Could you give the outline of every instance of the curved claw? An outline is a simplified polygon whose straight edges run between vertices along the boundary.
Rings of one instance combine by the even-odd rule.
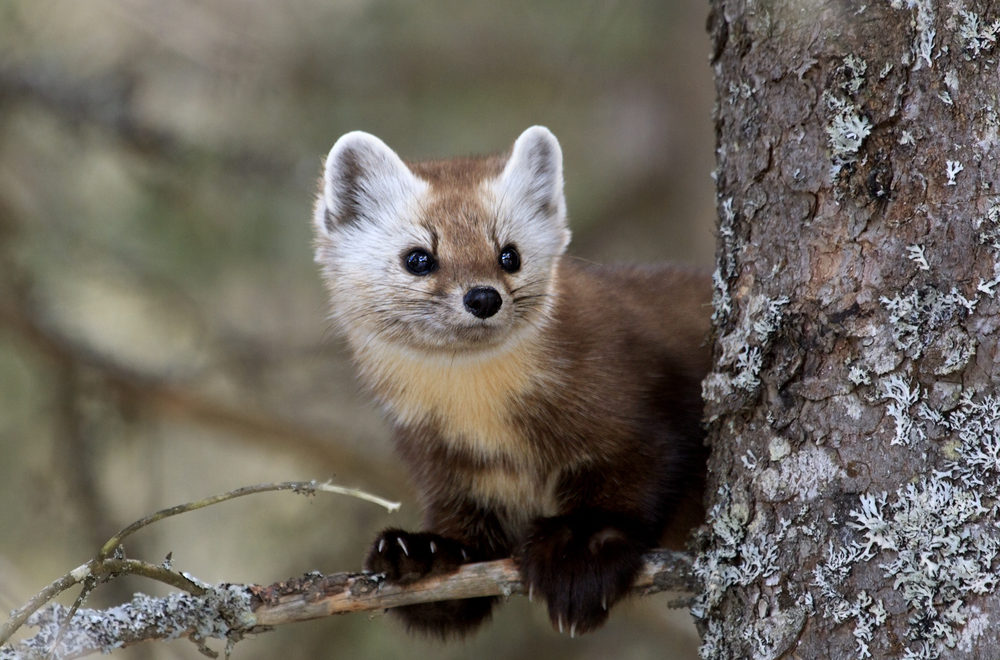
[[[530,598],[538,591],[545,597],[552,623],[562,633],[567,631],[571,637],[594,630],[606,621],[610,607],[627,593],[642,563],[642,554],[647,546],[635,538],[639,535],[630,532],[632,526],[614,524],[618,521],[582,515],[540,519],[517,558]]]

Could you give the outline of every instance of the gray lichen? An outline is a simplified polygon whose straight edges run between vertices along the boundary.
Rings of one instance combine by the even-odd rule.
[[[923,286],[889,297],[884,296],[879,300],[888,313],[888,323],[895,341],[896,348],[904,352],[907,357],[918,358],[934,340],[942,328],[950,327],[954,321],[974,312],[978,301],[978,297],[968,298],[954,286],[945,294],[933,286]]]
[[[861,565],[873,564],[901,596],[908,613],[905,658],[937,658],[946,650],[969,645],[978,628],[966,630],[973,616],[969,605],[972,598],[993,593],[1000,582],[997,559],[1000,548],[1000,528],[994,512],[1000,489],[1000,398],[990,394],[977,396],[973,390],[963,391],[960,384],[932,389],[933,397],[897,372],[878,380],[876,390],[895,429],[890,443],[925,448],[925,440],[935,441],[945,461],[942,468],[902,484],[892,492],[861,493],[857,507],[850,511],[846,526],[859,534],[856,538],[830,542],[825,561],[815,568],[813,581],[823,613],[837,623],[853,622],[859,657],[870,657],[869,646],[885,615],[881,604],[862,591],[852,595],[840,591],[851,572]],[[934,320],[931,312],[914,325],[917,336]],[[960,341],[958,362],[964,363],[973,351]],[[860,386],[866,380],[859,372],[854,379]],[[912,349],[907,342],[900,349]]]
[[[837,91],[826,90],[823,95],[827,118],[825,129],[832,162],[829,172],[831,180],[835,179],[843,168],[856,162],[861,148],[872,129],[872,123],[862,110],[857,100],[861,88],[865,85],[868,68],[867,62],[857,54],[851,53],[844,57],[836,73],[840,80]]]
[[[718,339],[723,352],[717,363],[719,368],[711,373],[703,382],[703,397],[708,401],[721,401],[735,391],[751,394],[759,387],[764,352],[781,326],[783,307],[790,301],[786,296],[773,299],[760,296],[750,298],[743,308],[739,323],[729,332]]]
[[[993,566],[1000,544],[997,528],[979,492],[965,488],[954,480],[954,472],[935,474],[904,485],[893,493],[861,494],[858,509],[851,510],[847,526],[858,531],[862,537],[840,548],[831,546],[826,563],[816,568],[814,582],[823,596],[827,613],[839,623],[851,618],[864,633],[855,635],[859,642],[859,656],[868,657],[867,645],[872,639],[872,626],[880,625],[879,616],[867,606],[859,606],[858,597],[870,604],[870,598],[863,591],[851,599],[840,593],[836,588],[857,564],[875,560],[884,577],[900,593],[908,611],[906,637],[911,643],[903,657],[938,658],[943,648],[955,648],[967,618],[966,607],[969,597],[990,593],[995,589],[1000,578]]]
[[[929,392],[920,386],[911,367],[880,375],[876,381],[861,364],[849,364],[849,378],[871,403],[880,403],[894,428],[890,443],[923,452],[937,448],[939,468],[903,481],[893,491],[863,492],[843,523],[857,534],[829,541],[826,557],[812,572],[819,610],[836,623],[852,622],[859,657],[867,657],[885,617],[884,603],[863,590],[852,594],[842,586],[859,566],[874,566],[895,590],[907,611],[905,658],[938,658],[946,649],[969,648],[984,626],[972,602],[976,597],[992,594],[1000,583],[997,557],[1000,552],[1000,525],[995,512],[1000,493],[1000,397],[954,383],[938,382]],[[941,376],[961,370],[976,353],[976,341],[963,328],[992,296],[992,284],[983,282],[968,297],[953,286],[946,294],[931,285],[917,286],[894,296],[880,298],[900,358],[923,358],[926,372]],[[975,223],[980,244],[990,246],[995,264],[1000,256],[1000,235],[995,231],[998,217],[994,207]]]
[[[890,444],[895,445],[909,445],[926,437],[922,429],[916,424],[910,410],[919,402],[921,391],[919,385],[912,386],[898,374],[892,374],[880,382],[880,389],[879,396],[880,400],[887,401],[886,413],[895,423],[895,434]]]
[[[946,163],[946,172],[945,172],[947,179],[946,185],[952,186],[956,185],[956,176],[965,169],[961,162],[956,160],[947,160]]]
[[[932,58],[936,33],[934,26],[935,17],[933,0],[890,0],[890,5],[895,9],[912,9],[912,23],[915,29],[915,37],[911,49],[915,60],[913,70],[919,70],[925,63],[929,69],[933,65]]]
[[[859,150],[871,131],[872,125],[853,101],[826,93],[825,98],[829,120],[826,130],[832,161],[830,176],[833,180],[844,167],[857,161]]]
[[[846,476],[833,453],[810,443],[793,453],[787,446],[787,441],[775,443],[772,439],[772,460],[775,464],[762,471],[755,483],[767,501],[792,498],[803,502],[815,499],[827,491],[831,484]],[[780,458],[774,459],[776,447]],[[783,454],[786,449],[789,453]]]
[[[37,628],[37,632],[30,638],[13,646],[4,646],[0,651],[0,660],[33,660],[37,658],[72,656],[96,652],[107,653],[135,642],[154,639],[172,639],[184,636],[200,641],[211,639],[231,639],[234,630],[245,630],[252,626],[253,618],[250,608],[250,595],[243,587],[220,584],[201,597],[179,592],[160,599],[137,593],[130,602],[105,610],[79,609],[67,626],[68,607],[53,603],[29,617],[28,625]],[[51,648],[58,637],[58,649]]]
[[[745,502],[734,497],[727,486],[722,486],[715,504],[707,515],[709,532],[713,538],[712,549],[698,555],[693,568],[703,587],[691,609],[694,617],[703,618],[717,607],[728,589],[737,586],[747,586],[762,578],[766,579],[778,574],[778,546],[784,539],[792,523],[786,519],[774,523],[763,515],[750,519],[750,508]],[[795,621],[800,627],[805,615],[802,609],[787,611],[776,609],[764,612],[761,616],[767,615],[772,625],[765,631],[754,630],[749,642],[756,657],[773,657],[773,652],[789,635],[785,633]],[[721,644],[722,629],[716,619],[712,618],[708,621],[700,649],[701,657],[716,657]]]
[[[907,257],[916,263],[921,270],[930,270],[930,266],[926,258],[924,246],[916,244],[907,247]]]
[[[958,11],[958,15],[961,19],[956,29],[955,35],[960,45],[972,60],[983,54],[992,51],[996,44],[998,36],[1000,36],[1000,20],[994,20],[988,23],[974,12],[962,9]]]
[[[974,486],[989,497],[994,499],[1000,497],[1000,433],[1000,397],[990,394],[977,397],[972,391],[966,391],[961,398],[960,405],[954,410],[941,414],[926,408],[925,416],[934,420],[958,440],[957,452],[958,458],[947,467],[959,482]]]
[[[736,276],[735,217],[732,198],[720,201],[719,208],[720,215],[719,234],[719,241],[721,245],[717,266],[713,274],[713,296],[712,303],[713,309],[712,320],[717,328],[727,321],[732,310],[732,303],[729,288],[729,281]]]
[[[990,658],[986,640],[996,643],[996,594],[1000,587],[1000,397],[996,396],[997,302],[1000,292],[1000,205],[994,160],[1000,133],[994,93],[982,104],[980,90],[994,78],[1000,20],[988,4],[969,12],[970,0],[884,0],[850,7],[852,11],[879,13],[867,22],[842,15],[824,35],[822,58],[811,48],[778,65],[727,51],[726,72],[759,86],[743,114],[722,108],[721,137],[720,190],[739,219],[752,218],[728,235],[716,282],[717,365],[703,386],[709,418],[727,444],[716,455],[715,485],[729,480],[709,512],[708,550],[697,564],[708,586],[695,611],[704,618],[703,657],[786,657],[797,652],[810,656],[931,658],[963,654]],[[785,178],[753,177],[760,152],[739,133],[761,114],[769,92],[758,81],[775,81],[775,92],[784,91],[776,75],[812,74],[808,118],[791,112],[797,121],[815,122],[812,145],[827,146],[834,186],[819,187],[817,211],[788,242],[772,230],[790,233],[788,204],[775,203],[772,215],[748,213],[747,197],[761,189],[784,202],[801,185],[799,161],[781,170]],[[795,612],[807,612],[798,652],[770,632],[796,620]],[[900,29],[885,38],[891,49],[863,47],[879,31],[865,29],[890,17]],[[831,267],[824,252],[842,243],[859,248]],[[748,30],[746,43],[767,45],[772,33]],[[769,148],[799,134],[797,126],[773,140],[757,139]],[[774,275],[774,264],[791,265],[795,280]],[[764,573],[771,548],[777,547],[776,570]],[[789,315],[780,294],[793,294]],[[816,281],[835,282],[817,293]],[[782,301],[770,315],[769,300]],[[776,160],[793,152],[777,149]],[[789,109],[776,100],[775,113]]]

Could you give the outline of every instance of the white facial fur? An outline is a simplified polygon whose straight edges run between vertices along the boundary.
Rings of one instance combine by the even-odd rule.
[[[517,140],[501,173],[468,186],[436,186],[432,179],[418,176],[383,141],[363,132],[347,133],[330,150],[314,215],[316,255],[331,295],[333,319],[347,335],[355,350],[376,345],[427,352],[470,353],[495,350],[542,327],[552,312],[555,267],[569,240],[563,192],[562,157],[557,139],[546,129],[538,126],[527,129]],[[496,315],[481,320],[464,309],[463,296],[473,286],[493,286],[503,302]],[[440,267],[430,275],[416,276],[404,269],[405,255],[417,247],[434,255]],[[516,273],[504,273],[497,263],[499,251],[509,245],[517,246],[522,266]]]

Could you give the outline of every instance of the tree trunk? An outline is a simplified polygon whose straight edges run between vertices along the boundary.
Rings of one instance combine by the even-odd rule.
[[[717,178],[720,218],[714,310],[716,345],[714,372],[703,383],[711,444],[709,522],[696,568],[705,585],[695,608],[703,638],[702,657],[896,658],[995,657],[1000,647],[1000,516],[1000,370],[996,365],[1000,281],[999,48],[1000,6],[988,0],[883,0],[830,2],[713,0],[710,24],[717,91]]]

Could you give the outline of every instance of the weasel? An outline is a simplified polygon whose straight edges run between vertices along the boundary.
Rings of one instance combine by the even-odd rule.
[[[706,454],[701,426],[700,382],[711,364],[708,346],[710,282],[705,274],[668,265],[602,267],[564,256],[569,241],[560,144],[548,129],[535,125],[520,135],[507,155],[406,163],[377,137],[351,131],[336,141],[326,160],[314,213],[316,256],[332,301],[332,319],[349,343],[360,377],[394,421],[396,446],[412,474],[425,506],[425,532],[386,529],[374,541],[364,566],[399,584],[454,570],[463,563],[514,556],[531,593],[544,596],[553,625],[572,634],[590,631],[606,620],[609,608],[626,594],[641,565],[643,553],[659,544],[665,531],[680,539],[699,520]],[[396,608],[411,628],[444,636],[468,632],[488,617],[496,598],[476,598]]]

